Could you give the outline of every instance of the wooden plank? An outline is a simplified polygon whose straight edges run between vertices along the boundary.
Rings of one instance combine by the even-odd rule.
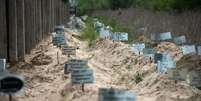
[[[30,33],[31,26],[31,22],[30,18],[31,14],[31,0],[24,0],[25,10],[25,44],[26,50],[25,48],[26,52],[26,53],[30,53],[31,49],[31,39],[30,41],[31,37],[31,31]]]
[[[0,0],[0,15],[1,13],[0,19],[0,23],[1,21],[0,26],[0,37],[1,35],[0,40],[0,48],[1,46],[0,51],[0,58],[7,58],[7,54],[8,56],[7,51],[7,31],[6,16],[6,0]]]
[[[41,2],[43,1],[39,0],[38,1],[38,26],[39,34],[38,38],[39,36],[39,41],[43,40],[42,39],[42,18],[41,9],[42,11],[41,6]]]
[[[17,55],[18,57],[17,52],[17,20],[16,5],[16,0],[8,0],[8,26],[9,32],[8,30],[9,34],[8,32],[9,36],[9,59],[12,63],[13,62],[17,61]]]
[[[18,27],[17,32],[17,37],[18,41],[17,39],[18,49],[18,56],[19,60],[24,60],[25,52],[25,28],[24,13],[24,0],[16,0],[17,10],[17,29]]]

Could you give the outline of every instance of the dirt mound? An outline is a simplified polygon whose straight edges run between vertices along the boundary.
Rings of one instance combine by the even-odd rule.
[[[180,69],[178,70],[183,69],[188,69],[188,71],[196,70],[200,70],[201,68],[201,56],[194,54],[190,54],[183,56],[177,63],[177,69]]]
[[[201,99],[201,92],[198,90],[194,89],[190,86],[184,82],[175,82],[171,80],[168,80],[165,76],[155,73],[153,73],[153,74],[146,78],[140,83],[135,87],[138,92],[139,97],[142,96],[147,96],[153,98],[153,100],[148,100],[151,101],[200,101]]]
[[[44,53],[40,53],[42,54],[39,54],[32,59],[31,62],[33,65],[39,65],[37,66],[43,65],[47,65],[51,63],[52,61],[53,63],[53,59],[49,56],[44,54]]]

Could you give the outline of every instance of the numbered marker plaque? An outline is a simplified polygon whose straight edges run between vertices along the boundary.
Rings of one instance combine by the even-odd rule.
[[[101,28],[100,31],[100,38],[104,39],[112,37],[111,36],[111,31],[107,29],[103,28]]]
[[[71,73],[71,80],[72,84],[87,84],[95,82],[94,81],[93,70],[87,69],[88,68],[83,68],[81,69],[73,69]]]
[[[66,40],[64,35],[56,34],[53,38],[53,45],[57,46],[66,45],[66,43],[67,45]]]
[[[98,101],[136,101],[136,98],[134,93],[126,90],[118,89],[112,89],[104,88],[100,88],[99,91],[99,97]]]
[[[64,47],[62,47],[62,54],[67,55],[76,55],[76,49],[74,47],[66,46]]]
[[[182,36],[174,38],[174,42],[179,45],[186,43],[186,37],[185,36]]]
[[[128,41],[128,33],[122,32],[123,33],[119,33],[119,41]]]
[[[158,53],[157,52],[157,50],[153,48],[145,48],[144,50],[143,48],[143,53],[145,57],[152,58],[154,58],[154,54]]]
[[[86,60],[72,59],[71,60],[67,62],[68,66],[69,66],[70,70],[71,71],[75,69],[79,69],[88,68],[87,63],[88,65],[88,61]]]
[[[158,37],[158,40],[162,41],[171,40],[172,38],[171,32],[167,32],[163,33],[160,33]]]
[[[158,61],[157,64],[157,71],[161,73],[167,72],[169,70],[173,68],[176,68],[176,63],[173,61]]]
[[[143,51],[144,47],[145,49],[145,44],[143,43],[139,43],[137,44],[133,44],[132,48],[132,52],[133,52],[138,55],[140,55]]]
[[[115,32],[117,33],[113,33],[112,36],[112,40],[117,41],[128,41],[128,33],[122,32]]]
[[[159,60],[160,61],[164,62],[171,61],[173,60],[171,56],[168,54],[156,53],[154,56],[154,60],[156,64]]]
[[[182,47],[182,51],[184,55],[186,55],[192,53],[196,53],[196,50],[195,45],[185,45],[183,46]]]

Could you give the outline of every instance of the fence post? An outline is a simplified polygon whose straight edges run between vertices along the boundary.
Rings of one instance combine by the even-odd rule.
[[[18,57],[21,62],[22,61],[24,60],[25,52],[25,29],[24,14],[24,0],[16,0],[17,10],[17,29],[18,27],[17,32],[17,37],[18,41],[17,39]]]
[[[0,58],[7,58],[8,53],[7,52],[7,29],[6,14],[6,0],[0,0],[0,15],[1,13],[0,19],[0,23],[1,21],[0,26],[0,37],[1,35],[0,40],[0,48],[1,46],[0,51]]]
[[[8,33],[9,41],[8,39],[9,43],[8,41],[9,45],[9,58],[10,62],[16,62],[17,60],[17,55],[18,57],[17,52],[17,20],[16,5],[16,0],[7,0],[8,2],[8,6],[7,4],[8,8],[8,12],[7,10],[8,14],[8,17],[7,15],[8,21],[7,19],[8,23],[8,30],[9,28],[8,32],[10,33]]]

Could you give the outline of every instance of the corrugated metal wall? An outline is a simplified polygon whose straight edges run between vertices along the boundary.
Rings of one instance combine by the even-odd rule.
[[[67,5],[62,2],[62,0],[0,0],[0,53],[0,58],[5,58],[9,60],[10,61],[17,61],[22,60],[24,59],[24,55],[30,53],[31,49],[35,47],[41,40],[45,38],[50,34],[47,33],[51,32],[55,25],[63,24],[67,23],[68,17],[68,10]]]

